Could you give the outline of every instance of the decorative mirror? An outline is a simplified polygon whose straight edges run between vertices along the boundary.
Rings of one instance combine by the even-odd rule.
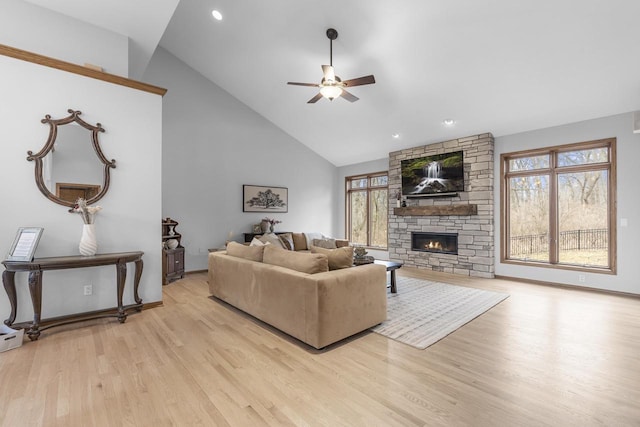
[[[102,152],[99,142],[99,133],[105,131],[99,122],[94,126],[80,119],[81,112],[68,109],[69,116],[61,119],[51,119],[50,114],[40,121],[50,126],[49,136],[43,148],[37,153],[28,150],[27,161],[35,161],[35,180],[40,191],[49,199],[59,204],[70,207],[74,206],[78,198],[83,198],[87,200],[87,204],[95,203],[105,195],[109,187],[110,179],[110,169],[115,167],[115,160],[108,161]]]

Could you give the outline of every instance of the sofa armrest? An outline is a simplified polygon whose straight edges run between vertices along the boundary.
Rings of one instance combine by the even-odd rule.
[[[365,265],[311,275],[304,280],[314,280],[317,284],[316,306],[314,310],[307,309],[308,313],[317,310],[315,317],[307,318],[308,322],[315,318],[314,324],[307,323],[307,341],[317,348],[321,348],[330,344],[379,324],[387,319],[387,303],[386,270],[385,266],[374,264]]]

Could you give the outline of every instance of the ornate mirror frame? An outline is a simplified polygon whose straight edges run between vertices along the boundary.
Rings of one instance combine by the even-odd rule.
[[[47,198],[56,203],[64,206],[71,207],[75,206],[75,201],[73,202],[62,199],[49,191],[45,183],[43,173],[43,158],[53,150],[56,140],[58,132],[58,126],[69,124],[74,122],[91,132],[91,141],[95,152],[103,167],[103,184],[100,192],[87,200],[87,204],[91,204],[96,202],[104,196],[108,190],[110,182],[110,169],[116,167],[114,158],[110,161],[104,156],[99,143],[99,132],[106,132],[99,122],[94,126],[86,122],[79,117],[83,113],[68,108],[69,116],[61,119],[51,119],[51,115],[47,115],[40,121],[44,124],[49,124],[50,128],[48,139],[43,147],[39,152],[35,154],[31,151],[26,152],[28,153],[27,161],[35,161],[35,180],[38,188]]]

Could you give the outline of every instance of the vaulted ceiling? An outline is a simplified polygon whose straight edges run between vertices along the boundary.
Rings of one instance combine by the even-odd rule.
[[[315,1],[285,0],[140,0],[136,1],[28,0],[34,3],[131,37],[133,71],[141,74],[158,44],[317,153],[338,166],[386,157],[390,151],[486,132],[499,136],[621,113],[640,109],[639,0],[542,0],[538,1],[484,0]],[[287,86],[286,81],[319,82],[322,77],[321,65],[329,62],[329,42],[324,31],[332,26],[340,34],[333,44],[333,64],[338,75],[345,79],[375,74],[376,84],[349,89],[361,100],[351,104],[343,99],[306,104],[317,93],[315,88]],[[210,16],[214,8],[224,15],[220,22]],[[442,125],[445,119],[456,120],[453,126]]]

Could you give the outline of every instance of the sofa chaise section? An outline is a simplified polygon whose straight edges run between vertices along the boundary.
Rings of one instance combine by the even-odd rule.
[[[319,349],[367,329],[386,320],[386,269],[382,266],[373,264],[311,274],[304,273],[283,267],[231,256],[224,252],[209,253],[209,289],[212,295],[302,341]]]

